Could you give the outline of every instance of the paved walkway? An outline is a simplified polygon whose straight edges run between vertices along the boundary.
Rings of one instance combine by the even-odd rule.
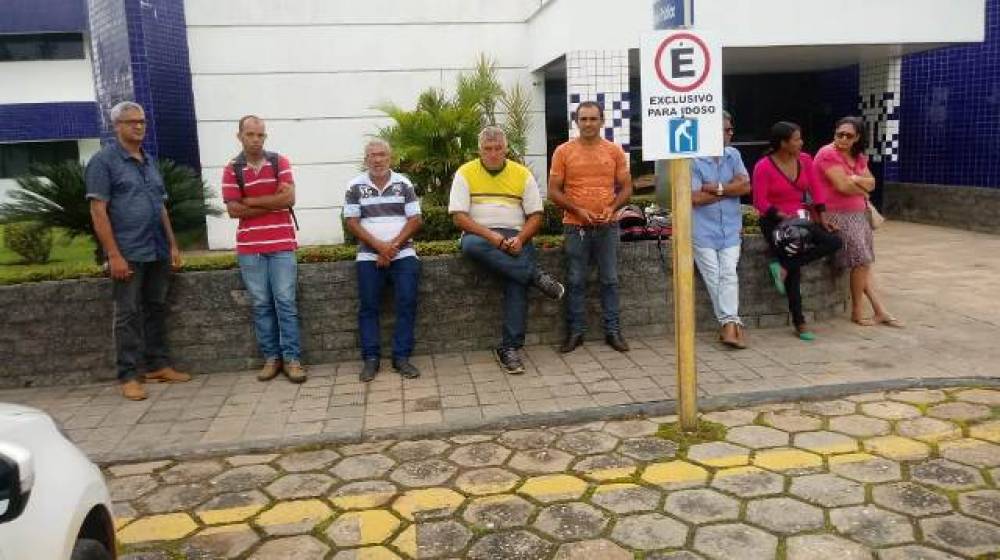
[[[256,560],[380,560],[428,558],[468,558],[474,560],[702,560],[874,560],[945,560],[998,557],[1000,543],[1000,389],[950,388],[865,393],[834,400],[767,405],[709,413],[705,418],[728,427],[721,440],[684,447],[656,435],[663,418],[602,421],[537,429],[477,432],[432,439],[321,446],[299,451],[216,456],[199,460],[121,464],[105,468],[126,560],[250,558]]]
[[[673,339],[642,338],[630,332],[633,351],[620,355],[602,344],[590,343],[565,357],[543,346],[527,348],[527,374],[515,377],[504,376],[487,352],[425,356],[413,360],[424,370],[422,379],[403,381],[388,368],[368,386],[358,383],[359,362],[311,367],[311,379],[300,387],[279,379],[266,384],[255,381],[251,372],[204,375],[182,385],[148,386],[151,398],[143,402],[124,402],[111,384],[0,391],[0,400],[33,404],[51,413],[82,448],[97,460],[107,462],[233,451],[265,450],[288,445],[353,441],[365,437],[405,437],[501,425],[553,423],[636,414],[665,414],[673,411],[675,394]],[[1000,271],[1000,237],[906,223],[892,223],[877,234],[880,284],[893,312],[909,324],[905,329],[855,326],[844,318],[816,325],[819,341],[804,344],[791,336],[789,328],[750,331],[750,350],[730,351],[707,336],[698,340],[700,402],[705,410],[805,396],[817,398],[852,392],[922,384],[991,383],[1000,376],[1000,301],[995,290]]]

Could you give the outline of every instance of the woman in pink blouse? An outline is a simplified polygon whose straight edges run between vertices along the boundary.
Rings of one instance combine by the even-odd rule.
[[[867,158],[864,154],[865,144],[865,134],[864,121],[858,117],[844,117],[837,122],[833,141],[819,150],[816,154],[814,162],[819,183],[826,192],[828,219],[839,229],[844,248],[837,252],[834,260],[837,267],[843,270],[850,269],[850,284],[852,303],[851,320],[862,326],[881,324],[902,328],[903,323],[891,315],[884,307],[875,291],[871,266],[874,260],[873,241],[873,232],[866,213],[867,198],[877,184],[867,165]],[[866,297],[874,313],[872,318],[865,317],[864,306]]]
[[[835,252],[841,247],[841,240],[833,232],[836,228],[827,222],[825,214],[826,191],[817,187],[812,158],[801,150],[803,142],[800,127],[793,123],[781,121],[771,128],[770,150],[755,166],[753,173],[753,203],[760,216],[760,227],[777,261],[772,263],[770,269],[777,289],[786,295],[796,333],[801,340],[812,341],[816,336],[807,328],[803,314],[800,287],[802,266]],[[775,237],[775,229],[782,229],[783,223],[796,223],[807,233],[800,250],[791,255],[778,246]],[[813,220],[803,219],[813,215]]]

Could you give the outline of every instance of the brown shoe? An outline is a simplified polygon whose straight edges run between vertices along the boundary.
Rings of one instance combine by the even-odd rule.
[[[289,380],[294,383],[302,383],[306,381],[307,377],[306,373],[300,362],[295,360],[285,363],[284,367],[284,371]]]
[[[737,324],[734,322],[730,322],[723,325],[720,336],[721,343],[734,348],[740,348],[737,331]]]
[[[162,382],[171,383],[180,383],[190,381],[192,375],[185,373],[179,372],[170,367],[167,367],[151,372],[145,374],[145,382],[158,383]]]
[[[147,396],[143,386],[137,379],[130,379],[120,384],[120,389],[124,398],[134,401],[146,400]]]
[[[268,358],[265,362],[258,374],[257,379],[262,382],[271,380],[281,372],[282,366],[281,360],[274,358]]]
[[[735,328],[736,340],[734,347],[738,349],[745,349],[748,347],[746,343],[745,333],[745,329],[743,325],[736,324]]]

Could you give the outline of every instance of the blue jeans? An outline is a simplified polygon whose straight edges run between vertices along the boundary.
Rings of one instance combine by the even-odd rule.
[[[585,309],[586,305],[586,285],[591,262],[596,261],[599,274],[603,326],[605,334],[620,333],[620,314],[617,263],[617,252],[619,240],[619,228],[616,224],[602,226],[584,227],[569,225],[564,226],[565,238],[564,246],[566,267],[566,314],[568,334],[583,334],[586,329]]]
[[[739,325],[743,324],[738,315],[739,299],[739,290],[737,270],[737,265],[740,257],[741,245],[721,249],[717,249],[694,246],[694,258],[712,302],[716,319],[722,325],[732,322]]]
[[[237,255],[244,284],[251,298],[255,331],[259,349],[265,359],[280,358],[286,361],[300,360],[301,354],[296,296],[297,266],[295,251],[279,251],[279,252]]]
[[[139,359],[143,359],[148,370],[154,371],[170,365],[166,341],[166,320],[170,267],[170,261],[163,260],[150,262],[128,262],[134,274],[129,281],[112,281],[113,307],[113,330],[116,354],[117,377],[122,382],[136,378]]]
[[[525,243],[520,254],[513,256],[495,247],[481,236],[465,233],[460,240],[460,247],[463,254],[504,279],[503,321],[501,341],[501,348],[511,348],[515,349],[524,347],[528,298],[527,293],[537,274],[536,251],[531,242]],[[518,230],[502,229],[494,229],[505,237],[517,236]]]
[[[382,293],[387,283],[392,282],[394,294],[395,325],[393,339],[392,359],[407,358],[412,354],[414,343],[414,333],[420,273],[420,261],[415,257],[406,257],[392,261],[388,268],[378,268],[375,261],[357,261],[356,266],[358,274],[359,306],[359,326],[363,359],[380,359],[380,308]]]

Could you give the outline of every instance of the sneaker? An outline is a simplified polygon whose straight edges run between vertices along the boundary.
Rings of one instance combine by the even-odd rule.
[[[770,274],[775,288],[780,295],[786,295],[786,290],[783,277],[782,279],[782,267],[778,261],[773,261],[769,263],[768,268]]]
[[[134,401],[138,401],[145,400],[147,397],[143,385],[136,379],[130,379],[120,384],[120,389],[124,398]]]
[[[262,382],[271,380],[281,372],[282,364],[280,360],[276,358],[268,358],[257,375],[257,379]]]
[[[360,382],[367,383],[374,379],[380,368],[380,360],[376,358],[363,359],[363,366],[359,376]]]
[[[171,383],[180,383],[190,381],[192,375],[185,373],[179,372],[171,367],[165,367],[145,374],[145,382],[158,383],[162,382]]]
[[[494,350],[494,356],[505,373],[512,375],[524,374],[524,366],[517,349],[511,348],[498,348]]]
[[[305,370],[298,360],[292,360],[285,363],[284,367],[284,371],[289,380],[294,383],[302,383],[306,381],[307,377]]]
[[[560,300],[565,293],[565,287],[551,274],[540,269],[536,274],[533,284],[546,296],[554,300]]]
[[[406,358],[401,358],[397,359],[394,359],[392,365],[393,369],[399,373],[403,378],[410,379],[418,378],[420,375],[419,369],[415,366]]]

